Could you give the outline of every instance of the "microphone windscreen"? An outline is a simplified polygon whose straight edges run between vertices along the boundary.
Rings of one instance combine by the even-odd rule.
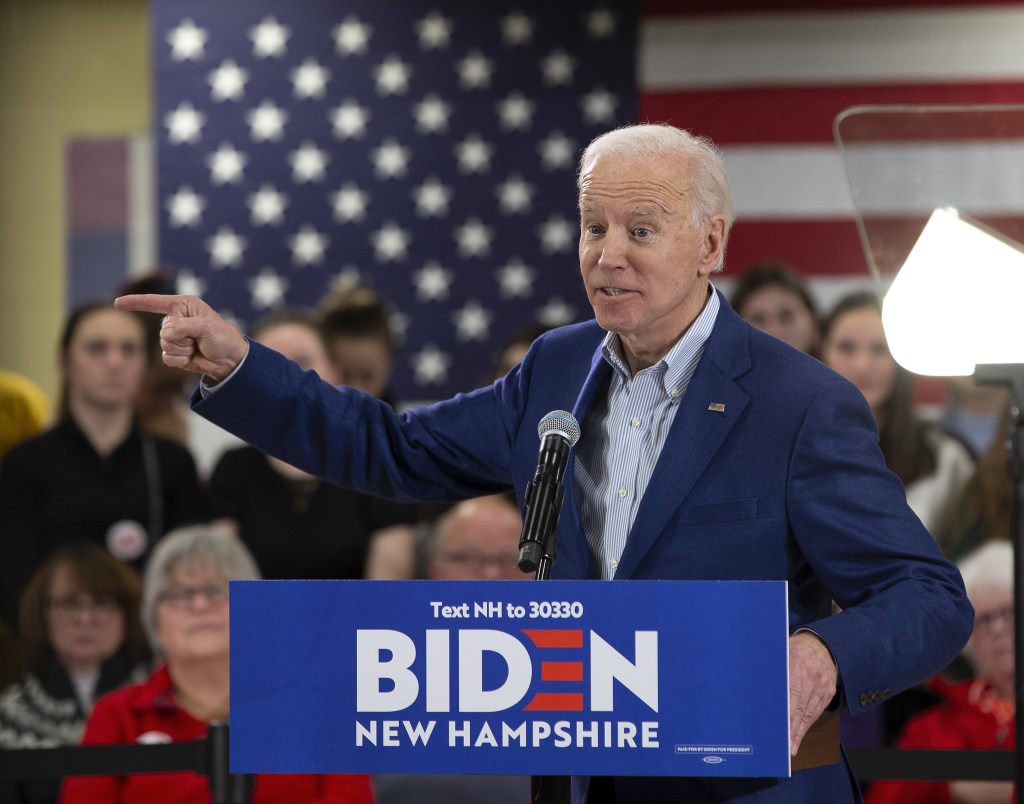
[[[570,412],[562,410],[554,410],[543,416],[538,425],[538,434],[541,440],[549,433],[559,433],[565,437],[569,443],[570,448],[576,444],[580,436],[580,430],[578,422]]]

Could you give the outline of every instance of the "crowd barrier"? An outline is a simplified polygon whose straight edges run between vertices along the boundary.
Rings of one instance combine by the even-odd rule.
[[[160,745],[108,745],[70,746],[53,748],[0,750],[0,781],[16,781],[82,775],[119,775],[191,771],[208,777],[212,801],[216,804],[246,804],[250,799],[253,777],[229,772],[229,725],[225,722],[211,724],[206,738]],[[858,779],[863,782],[885,779],[936,781],[958,780],[1011,781],[1015,778],[1015,752],[1002,750],[962,750],[954,751],[856,748],[846,751]]]
[[[161,744],[117,744],[25,749],[0,749],[0,781],[22,781],[84,775],[118,776],[144,773],[191,772],[207,776],[213,804],[246,804],[250,801],[253,779],[248,775],[231,774],[229,770],[229,727],[227,722],[210,723],[207,737],[194,740]]]

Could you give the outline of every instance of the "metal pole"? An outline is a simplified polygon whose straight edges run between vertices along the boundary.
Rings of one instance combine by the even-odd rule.
[[[1009,537],[1013,548],[1014,578],[1014,628],[1015,700],[1020,701],[1024,696],[1024,417],[1021,410],[1024,405],[1024,364],[976,365],[974,377],[979,384],[1008,386],[1011,396],[1010,421],[1010,432],[1007,444],[1009,474],[1013,485],[1013,499]],[[1017,716],[1015,720],[1015,782],[1017,791],[1024,790],[1024,718]]]

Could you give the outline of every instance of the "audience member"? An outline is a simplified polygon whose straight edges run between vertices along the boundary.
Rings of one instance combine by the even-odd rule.
[[[533,322],[519,329],[505,342],[495,360],[490,372],[484,379],[484,384],[489,385],[495,381],[507,375],[515,366],[519,365],[532,344],[538,337],[552,328],[538,322]]]
[[[948,539],[941,544],[946,555],[954,560],[959,560],[966,554],[991,540],[1011,540],[1012,534],[1013,483],[1009,471],[1007,444],[1010,426],[1010,409],[1004,405],[1003,413],[996,432],[1006,438],[996,437],[978,462],[975,471],[967,483],[960,498]]]
[[[999,432],[999,423],[1008,404],[1009,392],[1007,387],[977,384],[972,377],[952,377],[947,380],[948,395],[937,422],[938,426],[966,444],[976,458],[980,458],[994,442]]]
[[[388,309],[375,292],[368,288],[346,282],[320,302],[318,319],[330,358],[340,382],[369,394],[393,406],[397,403],[389,387],[394,357],[395,345]],[[416,577],[416,535],[412,532],[400,529],[389,529],[378,534],[371,543],[366,566],[366,577],[377,579],[408,579]],[[416,513],[424,526],[437,515],[438,507],[419,505]]]
[[[960,566],[969,598],[975,609],[975,626],[965,651],[977,674],[973,679],[955,685],[936,676],[930,686],[945,702],[911,719],[898,740],[898,747],[908,749],[971,750],[1013,749],[1015,744],[1015,683],[1013,593],[1013,551],[1009,541],[992,541],[966,557]],[[1009,804],[1013,795],[1012,782],[972,781],[932,782],[882,781],[871,786],[866,798],[867,804]]]
[[[210,721],[226,719],[229,713],[229,580],[258,578],[255,561],[239,540],[210,526],[195,526],[174,531],[159,543],[146,569],[143,590],[142,619],[162,664],[148,680],[107,695],[97,702],[84,730],[83,744],[184,741],[204,737]],[[207,778],[193,773],[162,773],[112,777],[79,777],[65,781],[61,799],[65,804],[100,801],[115,804],[160,804],[164,802],[211,802]],[[261,774],[254,778],[253,804],[313,802],[373,802],[368,776]]]
[[[389,387],[395,348],[387,307],[372,290],[360,286],[346,285],[324,298],[320,304],[319,319],[331,363],[346,385],[366,392],[389,403],[394,404]]]
[[[21,600],[21,639],[26,660],[24,677],[0,697],[0,749],[41,748],[78,744],[94,699],[129,681],[143,679],[150,652],[139,615],[141,585],[135,571],[95,545],[86,543],[59,549],[35,572]],[[41,804],[56,801],[60,779],[0,784],[0,800],[6,804]]]
[[[517,567],[521,520],[517,506],[504,494],[466,500],[454,506],[437,521],[426,546],[427,577],[436,580],[507,580],[528,578]],[[388,775],[373,776],[374,787],[379,804],[510,804],[526,804],[530,799],[530,777],[509,775]]]
[[[373,538],[412,544],[417,509],[347,490],[325,482],[247,445],[224,453],[210,479],[210,507],[214,516],[227,518],[253,554],[265,578],[313,579],[364,578],[367,555]],[[331,382],[338,382],[314,319],[296,311],[282,311],[257,324],[251,337],[294,360],[303,370],[311,370]]]
[[[896,363],[889,352],[882,323],[879,299],[870,291],[847,296],[839,301],[824,323],[822,355],[824,362],[855,384],[868,401],[879,429],[879,442],[887,465],[904,483],[909,504],[936,540],[942,543],[948,536],[957,499],[974,469],[974,463],[967,449],[957,440],[921,420],[914,411],[911,375]]]
[[[959,441],[921,420],[913,408],[912,376],[894,361],[889,351],[882,323],[878,298],[872,292],[859,292],[841,298],[824,322],[822,352],[824,362],[855,384],[869,404],[879,430],[879,444],[887,466],[903,481],[908,503],[938,543],[942,544],[951,530],[956,501],[973,470],[973,461],[967,449]],[[931,704],[934,699],[918,685],[888,700],[863,717],[852,719],[842,714],[843,744],[851,746],[875,746],[893,741],[908,718]]]
[[[56,427],[11,449],[0,471],[0,601],[7,624],[13,625],[13,613],[26,580],[56,546],[85,540],[106,546],[115,557],[141,567],[155,540],[172,527],[202,518],[203,512],[194,464],[188,451],[178,445],[149,433],[137,425],[135,407],[146,370],[145,329],[139,316],[115,310],[109,302],[96,302],[79,307],[69,316],[60,343],[60,369],[64,382]]]
[[[146,329],[146,342],[150,355],[144,380],[136,403],[139,425],[147,431],[177,443],[187,448],[189,444],[189,413],[186,386],[190,392],[195,383],[181,370],[166,366],[160,358],[159,332],[160,320],[148,316],[144,321]],[[122,285],[116,295],[135,293],[175,294],[178,288],[172,275],[158,271]]]
[[[769,262],[752,266],[742,274],[730,298],[730,304],[739,315],[757,328],[812,356],[818,356],[820,344],[820,322],[815,303],[803,279],[797,271],[784,263]]]
[[[11,447],[20,442],[36,435],[42,430],[48,421],[50,413],[50,405],[48,397],[37,385],[28,378],[15,372],[0,369],[0,462]]]

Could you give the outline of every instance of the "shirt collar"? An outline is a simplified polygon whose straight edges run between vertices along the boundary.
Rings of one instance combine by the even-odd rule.
[[[664,388],[667,392],[680,386],[684,378],[691,374],[694,365],[701,355],[705,344],[715,323],[720,306],[720,300],[714,287],[710,285],[710,293],[702,311],[686,331],[661,360],[649,369],[655,369],[662,373]],[[612,368],[624,384],[628,384],[633,376],[626,361],[619,335],[609,331],[602,343],[601,349],[603,358]]]

